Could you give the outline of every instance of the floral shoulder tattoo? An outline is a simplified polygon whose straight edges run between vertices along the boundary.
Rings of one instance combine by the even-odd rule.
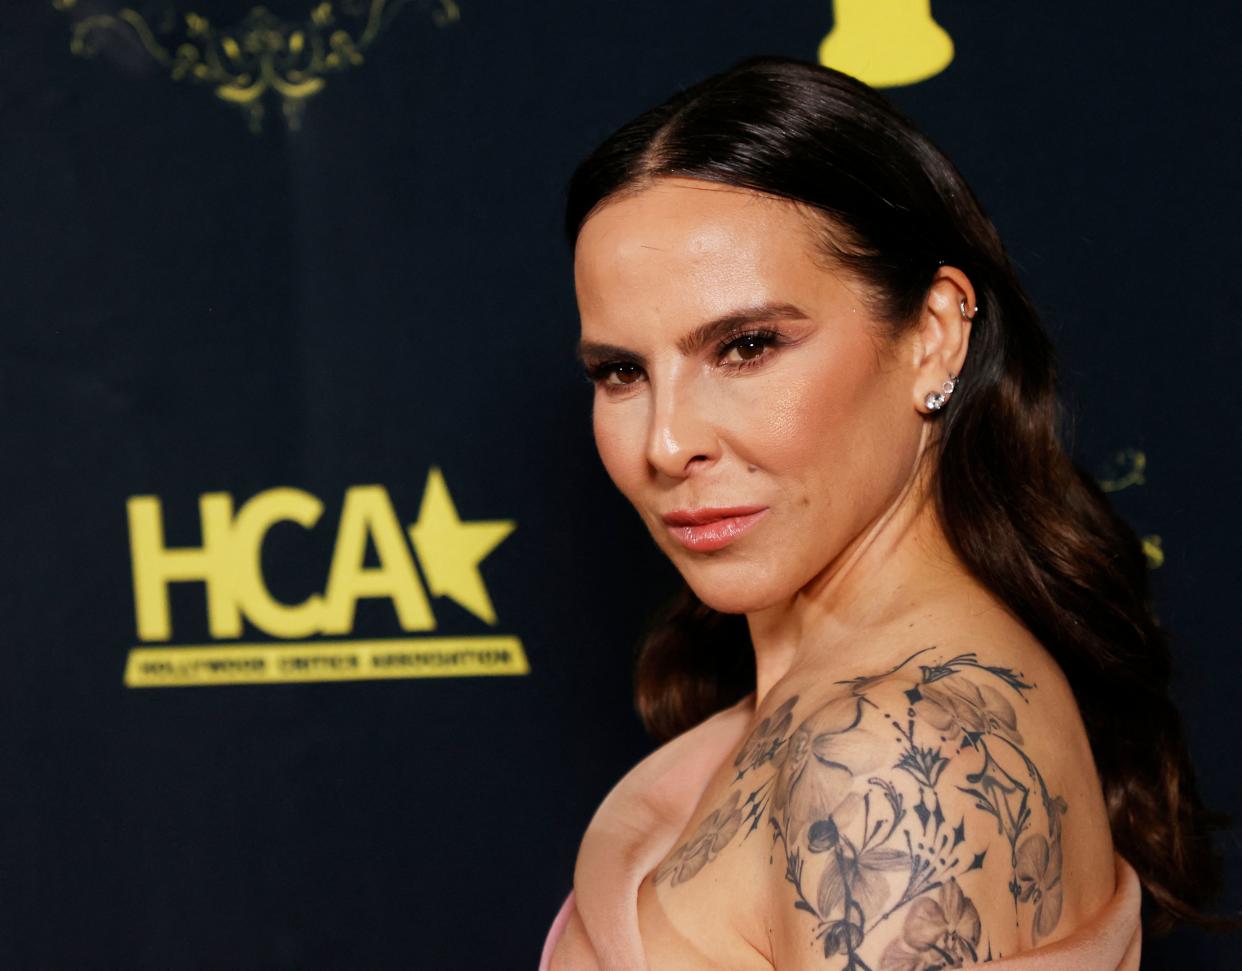
[[[964,892],[958,878],[982,868],[989,854],[1004,853],[1015,922],[1021,935],[1035,945],[1054,931],[1061,915],[1062,817],[1068,809],[1065,799],[1049,792],[1039,769],[1026,754],[1015,708],[1036,687],[1011,669],[983,664],[973,652],[931,661],[927,647],[888,672],[838,683],[849,690],[812,710],[800,708],[798,695],[789,698],[754,728],[735,757],[736,776],[727,797],[657,869],[654,880],[675,886],[691,879],[735,841],[763,829],[771,836],[771,862],[783,866],[792,906],[803,913],[827,967],[844,971],[939,971],[999,958],[974,902]],[[863,945],[878,926],[901,922],[874,966],[861,957]],[[955,820],[942,809],[942,796],[952,796],[952,805],[969,807]],[[899,693],[878,690],[899,680],[912,686]]]

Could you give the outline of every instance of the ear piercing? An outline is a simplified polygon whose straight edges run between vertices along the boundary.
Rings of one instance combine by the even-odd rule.
[[[939,391],[932,391],[927,394],[924,400],[924,404],[929,410],[934,411],[941,409],[955,389],[957,376],[950,372],[949,379],[943,382]]]
[[[940,390],[928,392],[924,399],[925,406],[931,411],[940,410],[946,403],[956,387],[957,376],[950,371],[948,380],[942,383]],[[968,310],[966,301],[963,296],[958,303],[963,320],[970,321],[978,311],[977,304]]]

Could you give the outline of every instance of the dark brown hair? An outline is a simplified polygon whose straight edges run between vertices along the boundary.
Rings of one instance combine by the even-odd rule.
[[[590,212],[610,198],[672,175],[724,183],[803,203],[822,215],[828,256],[871,286],[874,314],[897,334],[914,322],[939,265],[947,263],[964,271],[976,288],[978,307],[961,382],[950,406],[937,414],[935,498],[949,541],[968,567],[1051,652],[1069,679],[1084,719],[1105,793],[1116,848],[1137,870],[1149,901],[1151,930],[1166,930],[1176,919],[1215,924],[1199,910],[1219,887],[1219,867],[1209,836],[1218,819],[1206,812],[1197,794],[1178,712],[1169,696],[1170,656],[1167,637],[1152,613],[1146,558],[1136,535],[1113,509],[1096,482],[1063,449],[1053,349],[991,223],[959,173],[943,154],[875,91],[840,72],[787,58],[751,58],[670,98],[616,131],[578,167],[569,185],[565,230],[572,245]],[[643,643],[637,666],[636,692],[639,711],[652,734],[669,738],[746,695],[754,686],[753,654],[743,617],[718,614],[685,588],[660,616]]]

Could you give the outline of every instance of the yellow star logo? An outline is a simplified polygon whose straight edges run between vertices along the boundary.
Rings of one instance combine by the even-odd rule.
[[[439,467],[431,467],[417,522],[407,529],[426,577],[430,592],[436,596],[448,596],[490,625],[496,624],[495,611],[479,571],[479,563],[516,528],[513,520],[461,522]]]

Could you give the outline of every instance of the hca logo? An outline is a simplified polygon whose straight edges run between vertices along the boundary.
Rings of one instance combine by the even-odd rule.
[[[462,522],[438,467],[430,470],[417,521],[404,529],[383,485],[353,486],[346,491],[324,589],[297,604],[286,604],[272,595],[262,573],[261,556],[265,537],[277,523],[294,523],[309,531],[322,519],[324,503],[305,490],[283,487],[262,491],[235,510],[232,495],[220,491],[199,496],[201,546],[169,547],[165,541],[161,500],[155,496],[132,496],[127,503],[137,634],[145,644],[169,641],[173,633],[169,593],[171,583],[198,582],[205,584],[209,635],[217,641],[242,637],[245,620],[272,637],[286,641],[315,635],[340,636],[352,632],[357,601],[367,598],[389,599],[402,632],[429,632],[437,627],[428,595],[449,597],[490,626],[496,623],[495,611],[478,565],[516,526],[511,520]],[[511,653],[495,662],[506,669],[495,673],[526,673],[525,659],[517,638],[424,638],[397,640],[297,644],[306,663],[298,663],[286,645],[266,644],[133,649],[126,674],[127,684],[174,684],[415,676],[428,673],[481,673],[480,646],[502,647]],[[366,566],[368,544],[375,550],[378,565]],[[393,650],[409,652],[404,666]],[[425,589],[415,565],[415,555],[426,580]]]

